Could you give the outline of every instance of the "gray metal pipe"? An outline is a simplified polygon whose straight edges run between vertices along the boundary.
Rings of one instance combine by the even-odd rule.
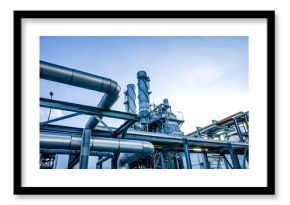
[[[95,151],[115,152],[128,153],[136,153],[141,156],[145,156],[154,152],[154,147],[152,143],[144,141],[132,140],[105,138],[92,138],[90,144],[90,150]],[[40,133],[40,148],[53,149],[62,149],[75,150],[79,150],[81,146],[82,139],[80,136],[72,135],[61,135],[45,133]]]
[[[59,149],[40,149],[40,153],[47,154],[60,154],[71,155],[75,155],[80,153],[80,151],[76,150]],[[101,156],[112,157],[114,154],[111,152],[102,152],[94,151],[90,151],[89,155],[92,156]]]
[[[139,116],[142,118],[146,117],[149,113],[149,101],[150,103],[149,96],[150,93],[149,88],[150,90],[149,84],[150,80],[145,71],[140,71],[137,73],[138,83],[138,90],[139,108]]]
[[[136,112],[136,106],[135,99],[136,101],[135,85],[133,84],[128,84],[127,86],[127,90],[124,92],[125,96],[125,100],[124,105],[125,103],[125,108],[126,112],[133,113],[135,114]]]
[[[173,135],[161,133],[146,132],[137,130],[128,130],[124,138],[125,139],[131,140],[148,141],[152,143],[171,143],[169,144],[183,143],[184,136],[180,135]],[[191,137],[187,137],[187,140],[190,145],[194,145],[204,147],[221,147],[228,148],[229,141],[221,141],[210,139],[197,138]],[[83,129],[74,127],[69,127],[54,125],[50,125],[48,126],[44,125],[41,129],[42,133],[54,132],[63,133],[69,133],[74,134],[78,136],[81,136]],[[111,137],[111,132],[107,130],[107,128],[102,127],[98,127],[98,131],[92,131],[93,137]],[[231,146],[236,149],[248,149],[248,143],[235,142],[230,142]],[[117,128],[111,128],[113,132]]]
[[[154,151],[154,147],[151,143],[149,144],[145,141],[141,141],[142,143],[142,150],[147,150],[145,151],[147,152],[143,151],[142,153],[128,154],[123,155],[120,157],[118,167],[122,167],[126,164],[132,161],[134,161],[141,158],[151,155]]]
[[[50,63],[44,61],[40,61],[40,78],[70,85],[83,88],[105,93],[102,98],[98,105],[99,108],[110,109],[113,104],[115,103],[119,96],[119,93],[121,89],[119,85],[114,81],[108,78],[103,77],[84,72],[70,68]],[[86,124],[86,129],[93,129],[98,124],[99,120],[92,116]]]

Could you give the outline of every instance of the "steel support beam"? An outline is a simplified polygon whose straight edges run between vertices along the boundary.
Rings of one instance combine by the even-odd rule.
[[[229,167],[228,163],[225,158],[226,157],[222,157],[224,158],[224,164],[226,169],[229,169]]]
[[[111,161],[111,165],[112,169],[117,169],[118,167],[118,160],[120,156],[120,151],[116,152],[115,152],[113,157]],[[118,137],[118,135],[116,136],[120,139],[124,139],[127,130],[124,130],[121,136],[122,137]]]
[[[163,152],[168,151],[172,149],[176,148],[182,145],[183,144],[178,143],[176,144],[175,144],[165,147],[160,150]]]
[[[204,166],[205,169],[210,169],[210,167],[208,159],[207,152],[203,151],[202,153]]]
[[[43,107],[56,109],[70,111],[79,113],[87,115],[95,115],[105,117],[115,118],[119,119],[128,120],[133,120],[137,121],[139,117],[135,114],[124,112],[117,111],[113,111],[108,109],[99,108],[90,106],[72,103],[68,102],[52,100],[44,98],[40,98],[40,107]]]
[[[221,168],[220,167],[221,159],[221,155],[219,155],[218,164],[217,165],[217,169]]]
[[[190,155],[189,149],[186,137],[183,141],[184,141],[183,143],[183,147],[186,160],[187,168],[188,169],[192,169],[192,167]]]
[[[233,118],[236,130],[240,140],[240,142],[244,142],[244,140],[242,134],[240,130],[240,127],[239,126],[236,118]]]
[[[229,166],[232,170],[233,168],[233,167],[227,158],[224,154],[221,154],[221,155],[224,159],[224,163],[227,170],[228,168]]]
[[[241,169],[239,161],[237,156],[234,150],[231,146],[230,144],[229,147],[229,151],[233,165],[233,168],[236,169]]]
[[[102,157],[101,160],[100,158],[96,164],[98,166],[102,167],[102,163],[106,161],[112,157],[108,156],[106,157]]]
[[[108,130],[111,134],[115,134],[114,133],[110,127],[98,116],[96,115],[94,117]]]
[[[43,125],[55,122],[66,119],[77,116],[82,115],[79,113],[74,113],[72,114],[66,115],[61,117],[50,120],[43,122],[40,123],[40,125]]]
[[[78,154],[73,157],[75,158],[72,158],[68,165],[68,169],[73,169],[74,166],[78,163],[80,158],[80,154]]]
[[[163,150],[161,153],[160,151],[160,157],[162,169],[166,169],[166,165],[165,158]]]
[[[86,169],[88,168],[88,164],[90,148],[91,134],[91,130],[85,129],[84,128],[83,137],[82,135],[82,140],[80,156],[80,169]]]
[[[248,149],[244,149],[243,162],[243,169],[246,169],[246,161],[248,161]]]
[[[71,162],[75,159],[77,154],[69,154],[68,164],[67,169],[69,169],[69,165],[71,165]],[[78,154],[79,154],[79,153],[78,152]]]
[[[127,129],[131,127],[136,121],[137,123],[137,120],[127,120],[126,122],[121,125],[118,129],[114,131],[114,136],[116,136],[116,137],[120,134],[127,131]]]

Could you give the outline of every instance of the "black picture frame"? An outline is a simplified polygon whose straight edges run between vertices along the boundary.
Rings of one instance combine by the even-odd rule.
[[[271,195],[275,194],[275,11],[14,11],[14,195],[45,195],[49,194],[60,195],[76,195],[80,194],[89,195],[113,195],[170,195],[218,195],[222,194],[231,195]],[[41,19],[58,18],[140,18],[144,19],[149,18],[194,18],[245,19],[267,19],[267,126],[267,187],[22,187],[22,162],[21,158],[22,152],[21,146],[22,142],[21,131],[22,126],[21,121],[22,112],[21,108],[22,96],[26,94],[21,92],[21,85],[22,67],[21,69],[22,55],[21,51],[22,23],[22,19],[31,19],[35,18]]]

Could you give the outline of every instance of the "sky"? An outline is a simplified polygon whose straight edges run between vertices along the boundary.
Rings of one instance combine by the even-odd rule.
[[[157,105],[162,102],[164,98],[168,99],[173,111],[180,116],[182,111],[185,122],[180,129],[186,134],[195,131],[196,127],[203,127],[210,124],[212,120],[218,120],[238,112],[249,110],[249,86],[248,77],[249,73],[248,62],[248,46],[249,40],[247,36],[118,36],[41,36],[40,40],[40,60],[46,61],[112,79],[116,81],[121,87],[120,97],[111,109],[125,112],[124,99],[124,93],[127,84],[135,83],[138,97],[137,80],[137,72],[144,69],[150,78],[150,86],[152,93],[149,101]],[[40,79],[40,97],[50,98],[49,92],[54,91],[53,99],[93,106],[97,106],[103,94],[93,91]],[[82,127],[86,124],[88,116],[77,116],[54,124]],[[113,127],[121,125],[124,120],[119,120],[104,118],[104,122]],[[40,121],[47,120],[49,110],[40,108]],[[57,110],[52,110],[51,119],[70,113]],[[136,103],[138,109],[138,99]]]

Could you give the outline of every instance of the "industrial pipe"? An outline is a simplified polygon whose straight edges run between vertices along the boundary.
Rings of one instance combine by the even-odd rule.
[[[70,85],[83,88],[105,93],[102,98],[98,105],[99,108],[108,109],[115,103],[119,96],[119,93],[121,89],[119,85],[114,81],[108,78],[103,77],[84,72],[70,68],[50,63],[44,61],[40,61],[40,78]],[[100,121],[93,116],[91,116],[89,120],[86,124],[86,129],[93,129],[98,123]]]
[[[144,141],[131,140],[107,138],[92,138],[90,144],[90,150],[93,151],[117,152],[126,153],[136,153],[142,156],[146,156],[154,152],[154,147],[152,143]],[[65,134],[59,135],[55,134],[41,133],[40,136],[40,148],[53,149],[62,149],[75,150],[79,150],[81,146],[82,138],[78,136],[74,135],[63,135]]]
[[[136,98],[135,89],[135,85],[133,84],[129,84],[127,85],[127,89],[124,93],[125,95],[125,100],[124,105],[125,103],[125,108],[126,112],[133,113],[135,114],[136,112],[136,106],[135,102]]]
[[[151,155],[154,151],[154,147],[151,143],[149,144],[145,141],[141,141],[143,144],[143,148],[141,149],[146,150],[146,154],[144,151],[140,154],[141,153],[129,154],[125,154],[120,157],[119,161],[119,165],[117,166],[122,167],[126,164],[132,161],[134,161],[141,158]]]
[[[65,67],[42,61],[40,61],[40,78],[75,86],[89,89],[105,93],[97,107],[105,109],[110,109],[111,107],[119,97],[120,87],[116,82],[110,79],[94,75],[73,69]],[[149,79],[147,76],[145,70],[138,73],[139,84],[143,92],[139,98],[141,105],[141,111],[143,117],[149,113]],[[127,142],[128,147],[126,147],[126,142],[115,141],[105,139],[107,140],[102,141],[104,147],[101,147],[101,143],[96,145],[99,149],[110,148],[109,151],[114,148],[116,149],[115,145],[118,145],[117,151],[122,152],[122,143],[129,154],[133,150],[132,145],[133,145],[140,149],[133,152],[137,152],[141,150],[138,146],[138,142],[135,142],[130,145],[130,142]],[[147,154],[147,151],[150,150],[150,154],[153,152],[154,148],[152,144],[147,142],[142,143],[142,150],[140,154],[132,156],[130,157],[139,157],[142,155]],[[87,129],[94,129],[99,121],[95,116],[91,116],[85,127]],[[58,139],[56,141],[60,140],[59,144],[54,144],[58,149],[62,146],[67,147],[67,143],[68,139],[66,137],[62,140]],[[48,137],[46,139],[48,143],[45,145],[53,144],[53,140]],[[94,139],[92,149],[94,149],[94,143]],[[109,145],[109,147],[105,146]],[[140,89],[139,92],[140,95]]]
[[[150,103],[149,96],[150,93],[149,88],[149,84],[150,80],[145,71],[140,71],[137,73],[138,83],[138,90],[139,108],[139,116],[142,118],[146,117],[149,113],[149,101]]]
[[[40,153],[47,154],[59,154],[72,155],[76,155],[80,153],[80,151],[76,150],[59,149],[42,149],[44,148],[40,149]],[[89,154],[91,156],[101,156],[112,157],[114,154],[111,152],[102,152],[94,151],[90,151]]]
[[[122,168],[126,165],[124,164],[128,164],[128,163],[139,159],[146,156],[147,155],[143,156],[138,154],[126,154],[128,155],[123,155],[120,157],[118,167],[120,168]]]

